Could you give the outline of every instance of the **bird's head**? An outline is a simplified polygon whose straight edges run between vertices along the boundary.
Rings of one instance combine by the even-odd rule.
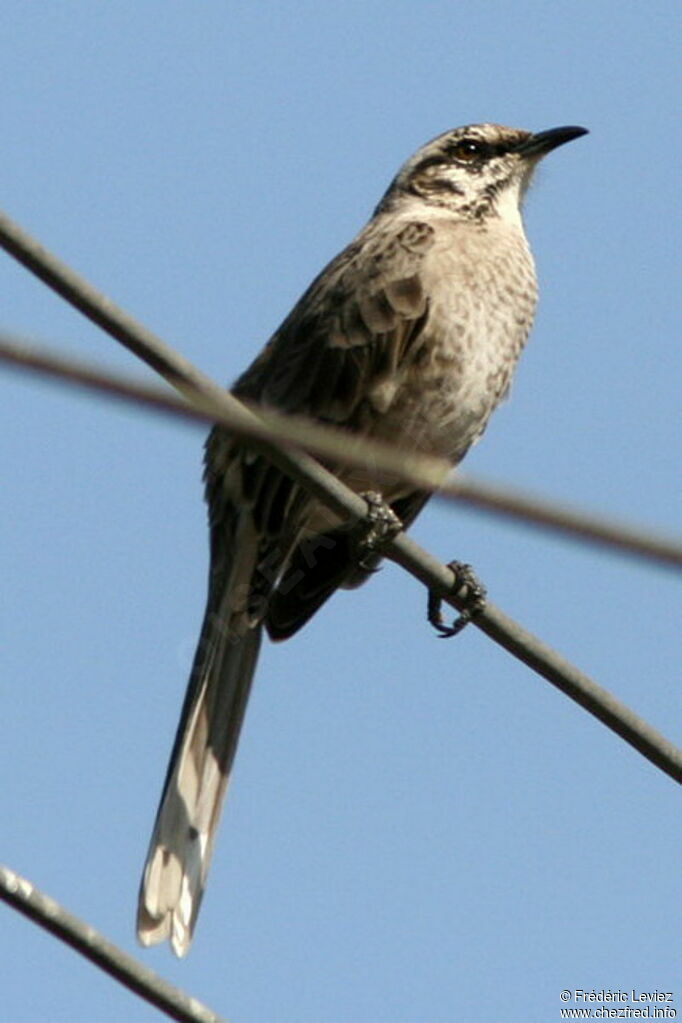
[[[534,134],[528,131],[487,123],[461,127],[441,134],[420,148],[401,168],[377,208],[377,213],[392,210],[409,198],[459,214],[464,219],[480,221],[492,216],[517,219],[520,205],[537,163],[551,150],[586,133],[586,129],[574,126],[560,127]]]

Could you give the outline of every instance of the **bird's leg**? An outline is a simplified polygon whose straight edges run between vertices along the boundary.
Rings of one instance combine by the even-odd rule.
[[[440,634],[439,638],[448,638],[457,635],[473,618],[484,610],[486,602],[486,589],[477,578],[470,565],[455,561],[451,561],[448,565],[455,577],[452,592],[458,596],[464,603],[464,608],[459,615],[451,625],[446,625],[443,618],[442,609],[443,598],[435,591],[429,590],[427,614],[428,621]]]
[[[355,544],[359,567],[364,570],[370,572],[376,571],[376,565],[383,546],[392,540],[403,528],[402,522],[379,492],[369,491],[360,494],[367,504],[367,514],[356,529]]]

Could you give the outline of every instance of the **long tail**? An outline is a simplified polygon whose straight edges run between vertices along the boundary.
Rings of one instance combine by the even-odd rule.
[[[261,626],[256,626],[238,638],[230,634],[210,605],[206,614],[151,840],[140,889],[137,923],[138,940],[146,947],[169,938],[176,955],[183,956],[189,948],[206,881],[225,788],[228,781],[245,712],[260,644]]]

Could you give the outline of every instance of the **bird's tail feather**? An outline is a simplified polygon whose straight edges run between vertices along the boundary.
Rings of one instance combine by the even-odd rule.
[[[221,617],[209,606],[206,615],[142,878],[138,907],[137,930],[139,941],[146,947],[168,938],[176,955],[183,956],[189,948],[207,877],[221,806],[246,708],[259,649],[262,629],[259,625],[236,637],[221,623]]]

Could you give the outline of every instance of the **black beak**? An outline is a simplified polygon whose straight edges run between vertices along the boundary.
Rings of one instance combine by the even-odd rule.
[[[515,151],[519,153],[524,157],[539,159],[557,147],[588,133],[587,128],[576,126],[565,126],[551,129],[531,135],[530,137],[515,147]]]

